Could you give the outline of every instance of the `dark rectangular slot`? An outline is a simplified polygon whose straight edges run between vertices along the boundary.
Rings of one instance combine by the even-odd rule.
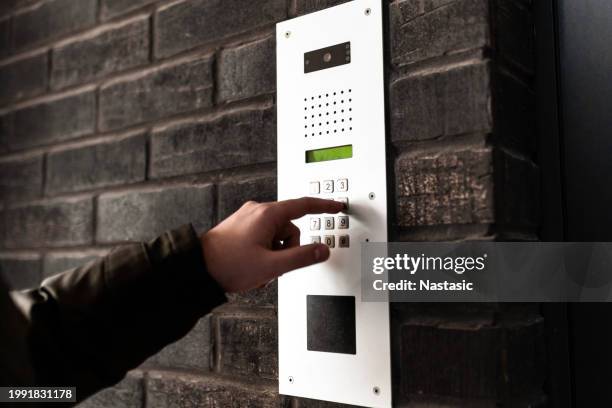
[[[307,349],[310,351],[315,351],[348,354],[356,354],[356,332],[355,309],[355,297],[351,296],[337,296],[307,295]]]
[[[304,73],[309,73],[326,69],[342,65],[349,64],[351,60],[351,47],[350,42],[343,43],[320,49],[308,52],[304,54]]]

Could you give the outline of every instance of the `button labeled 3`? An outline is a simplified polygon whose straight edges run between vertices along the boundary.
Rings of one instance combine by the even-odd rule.
[[[348,190],[348,179],[339,179],[337,180],[336,181],[336,190],[339,192],[347,192]]]

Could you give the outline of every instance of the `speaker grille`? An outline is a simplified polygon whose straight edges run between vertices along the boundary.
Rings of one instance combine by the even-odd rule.
[[[322,91],[314,95],[308,95],[303,97],[304,111],[304,138],[312,137],[345,134],[353,131],[353,92],[351,88],[345,89]]]

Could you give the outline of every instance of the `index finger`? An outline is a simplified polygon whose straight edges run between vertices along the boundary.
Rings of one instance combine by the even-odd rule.
[[[296,199],[292,199],[278,202],[275,204],[280,214],[285,218],[289,220],[300,218],[305,215],[310,214],[333,213],[338,213],[344,209],[344,204],[341,202],[331,200],[307,197]]]

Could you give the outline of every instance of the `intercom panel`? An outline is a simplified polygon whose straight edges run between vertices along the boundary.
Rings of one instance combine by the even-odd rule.
[[[331,255],[327,262],[289,273],[279,279],[279,390],[283,394],[371,407],[390,407],[392,394],[388,302],[361,302],[361,244],[365,242],[385,242],[387,238],[387,216],[382,8],[381,0],[356,0],[325,10],[277,24],[277,48],[278,196],[279,200],[309,196],[338,200],[347,203],[347,210],[339,214],[309,215],[295,221],[301,232],[302,245],[320,241],[330,247]]]

